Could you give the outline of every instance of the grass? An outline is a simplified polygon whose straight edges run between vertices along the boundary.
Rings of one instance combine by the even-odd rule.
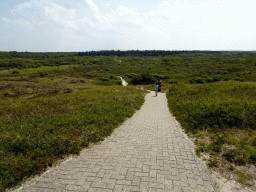
[[[144,90],[133,87],[124,87],[120,86],[120,78],[102,71],[86,70],[81,70],[84,66],[78,67],[76,65],[71,67],[59,66],[64,68],[58,69],[55,67],[42,67],[42,69],[49,69],[38,72],[38,68],[28,69],[22,69],[20,73],[0,76],[0,147],[0,168],[1,172],[0,177],[0,191],[17,185],[24,179],[32,175],[40,173],[59,159],[64,157],[69,154],[78,154],[81,149],[87,146],[91,143],[100,141],[110,134],[119,125],[127,118],[131,117],[134,112],[140,108],[144,101]]]
[[[35,68],[28,68],[20,69],[10,70],[6,70],[0,71],[0,76],[6,75],[10,75],[14,72],[12,71],[17,71],[19,75],[20,74],[26,74],[37,73],[56,70],[60,70],[69,69],[71,67],[77,67],[81,65],[76,64],[78,65],[69,65],[53,66],[43,66]]]
[[[116,127],[127,118],[132,116],[135,110],[138,110],[144,101],[144,96],[142,91],[132,87],[110,86],[105,88],[96,88],[88,90],[82,90],[71,93],[45,96],[27,100],[22,98],[16,99],[11,98],[0,102],[1,119],[0,124],[1,138],[0,143],[1,159],[0,170],[1,168],[0,187],[1,191],[7,187],[10,187],[19,182],[24,178],[39,173],[52,165],[54,161],[69,153],[77,154],[82,148],[87,146],[91,142],[96,142],[111,134]]]
[[[17,98],[22,97],[31,98],[46,94],[68,93],[80,90],[115,85],[121,85],[121,80],[117,76],[103,73],[99,72],[88,72],[77,67],[71,67],[66,69],[60,70],[54,70],[39,72],[23,74],[14,75],[10,76],[0,76],[0,99],[3,100],[16,97]]]
[[[236,175],[235,179],[240,183],[252,186],[256,175],[256,127],[256,84],[251,82],[224,81],[214,83],[194,85],[183,84],[177,85],[172,85],[167,95],[171,112],[174,114],[188,134],[193,138],[197,146],[196,150],[197,156],[203,156],[207,162],[208,167],[218,170],[227,176],[231,174]],[[249,171],[251,166],[254,166],[254,172]],[[243,168],[241,171],[241,165]]]
[[[207,161],[208,168],[219,171],[227,177],[231,174],[235,175],[236,180],[247,185],[252,185],[255,175],[255,158],[256,134],[255,130],[256,108],[255,92],[256,72],[256,53],[237,52],[209,53],[194,53],[190,52],[167,56],[145,57],[89,56],[77,56],[73,53],[24,53],[16,55],[8,54],[0,58],[0,124],[1,134],[0,143],[1,161],[0,168],[4,170],[0,176],[1,190],[19,183],[23,178],[40,172],[68,153],[78,153],[82,147],[87,146],[89,142],[96,142],[110,134],[113,129],[142,105],[144,90],[148,89],[153,90],[153,84],[141,85],[156,81],[159,77],[162,81],[162,92],[167,92],[168,101],[171,112],[176,116],[189,136],[194,140],[197,146],[196,153]],[[125,81],[139,85],[124,88],[120,86],[121,82],[117,76],[125,77]],[[12,168],[7,170],[6,167]]]

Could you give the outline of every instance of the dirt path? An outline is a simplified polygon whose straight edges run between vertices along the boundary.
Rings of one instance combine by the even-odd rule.
[[[128,84],[122,77],[118,76],[120,79],[121,77],[122,83],[123,86],[127,86]]]
[[[212,183],[211,178],[205,166],[196,156],[193,151],[193,144],[182,130],[181,126],[169,112],[165,93],[159,93],[156,98],[154,92],[151,92],[145,96],[145,102],[140,110],[135,113],[131,118],[126,121],[109,137],[99,144],[92,147],[84,149],[78,157],[70,159],[56,167],[51,168],[45,173],[36,179],[26,183],[18,191],[40,192],[51,191],[74,191],[97,192],[112,192],[131,191],[150,192],[171,191],[196,192],[215,191],[215,187]]]

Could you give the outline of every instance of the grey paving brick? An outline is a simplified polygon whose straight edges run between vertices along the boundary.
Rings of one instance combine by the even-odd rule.
[[[81,188],[81,186],[75,185],[68,185],[63,189],[66,190],[75,191],[79,191]]]
[[[39,191],[40,188],[39,187],[31,186],[27,187],[29,188],[25,188],[21,191],[28,192],[35,192]]]
[[[194,147],[193,142],[188,139],[174,116],[171,115],[167,106],[167,100],[164,93],[159,93],[156,98],[153,92],[146,95],[144,105],[131,118],[126,121],[119,127],[108,137],[103,141],[90,148],[86,148],[82,150],[79,156],[61,164],[51,169],[42,175],[33,184],[22,191],[32,192],[45,191],[72,191],[93,192],[102,191],[107,192],[138,191],[143,192],[156,191],[187,191],[191,192],[196,191],[214,191],[214,186],[204,164],[197,158],[193,151]]]
[[[107,183],[105,183],[101,181],[96,181],[92,183],[91,186],[95,188],[107,188]]]
[[[113,192],[118,192],[122,191],[123,187],[123,185],[115,185]]]
[[[125,179],[128,180],[132,181],[134,176],[135,172],[128,172],[126,175]]]
[[[83,191],[88,191],[90,189],[92,182],[83,182],[85,183],[81,186],[80,190]]]
[[[182,192],[182,187],[180,186],[174,185],[173,191],[176,192]]]
[[[112,190],[108,189],[97,189],[96,192],[112,192]]]
[[[148,186],[149,188],[148,182],[141,182],[140,187],[140,192],[147,192],[148,190]]]
[[[109,181],[102,181],[106,183],[107,183],[107,188],[113,190],[116,184],[116,180],[112,179],[107,180]]]

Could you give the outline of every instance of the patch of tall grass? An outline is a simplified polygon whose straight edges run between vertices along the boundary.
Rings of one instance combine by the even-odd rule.
[[[174,114],[181,122],[184,128],[189,131],[196,131],[200,129],[208,128],[212,130],[237,127],[238,128],[250,128],[255,129],[256,125],[256,85],[256,83],[227,81],[229,82],[220,82],[208,84],[194,85],[183,84],[171,86],[167,95],[169,99],[169,104],[171,109]]]
[[[82,148],[87,146],[91,142],[96,142],[102,140],[107,136],[121,123],[127,118],[132,116],[134,112],[140,108],[144,101],[144,91],[131,87],[109,86],[104,88],[97,88],[56,95],[50,95],[27,100],[22,98],[10,99],[0,101],[0,138],[0,171],[0,191],[1,191],[16,184],[25,178],[41,172],[54,163],[54,161],[68,154],[77,154]]]

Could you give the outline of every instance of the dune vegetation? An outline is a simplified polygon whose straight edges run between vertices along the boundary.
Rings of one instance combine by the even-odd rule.
[[[159,77],[163,83],[162,91],[167,93],[170,110],[181,124],[191,139],[195,141],[197,155],[202,157],[206,161],[209,168],[218,171],[225,177],[233,175],[238,182],[252,186],[256,174],[255,170],[256,162],[256,69],[256,54],[252,52],[230,52],[176,51],[170,52],[158,51],[102,51],[104,52],[69,53],[32,53],[0,52],[0,134],[0,191],[13,187],[26,178],[44,171],[48,166],[52,166],[56,161],[70,154],[77,154],[90,143],[94,143],[102,140],[107,136],[126,119],[132,116],[135,111],[139,109],[143,103],[147,88],[153,90],[153,85]],[[123,77],[130,84],[126,87],[121,86],[121,80],[117,76]]]

